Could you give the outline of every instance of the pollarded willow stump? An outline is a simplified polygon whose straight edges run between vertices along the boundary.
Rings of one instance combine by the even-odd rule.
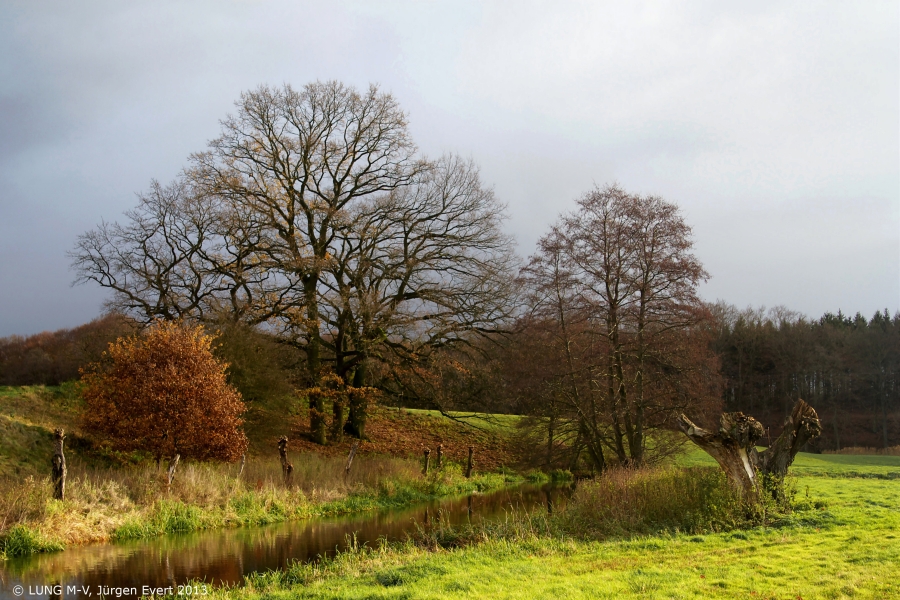
[[[790,416],[786,419],[782,433],[770,447],[759,454],[758,460],[761,471],[766,475],[782,479],[786,474],[796,455],[808,442],[818,437],[821,433],[821,424],[815,410],[808,404],[802,400],[798,400],[794,407]]]
[[[802,400],[798,400],[786,421],[782,433],[772,445],[761,453],[756,450],[756,443],[764,433],[762,425],[752,417],[739,412],[721,414],[718,432],[712,432],[699,427],[682,414],[679,419],[679,425],[687,436],[716,460],[725,472],[729,480],[743,497],[750,497],[759,492],[759,476],[763,478],[773,495],[777,497],[782,493],[781,486],[783,478],[796,455],[805,444],[820,434],[821,426],[815,410]]]
[[[718,432],[708,431],[696,425],[684,415],[680,416],[679,425],[688,437],[716,460],[725,472],[732,485],[744,496],[754,492],[757,488],[755,443],[763,436],[764,430],[761,424],[753,418],[739,412],[721,414]]]

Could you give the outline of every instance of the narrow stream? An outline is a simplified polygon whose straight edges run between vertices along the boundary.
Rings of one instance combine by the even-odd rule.
[[[355,536],[358,544],[377,545],[380,538],[395,541],[404,539],[439,515],[454,525],[473,520],[503,518],[512,508],[552,510],[564,508],[568,488],[523,486],[489,493],[436,501],[401,510],[366,513],[337,518],[319,518],[271,525],[167,536],[144,541],[74,547],[59,553],[37,555],[0,562],[0,600],[68,598],[136,598],[154,588],[172,588],[177,594],[179,586],[190,580],[203,580],[209,584],[238,583],[249,573],[285,568],[295,561],[312,561],[345,548],[349,536]],[[185,595],[202,595],[202,590],[182,589]]]

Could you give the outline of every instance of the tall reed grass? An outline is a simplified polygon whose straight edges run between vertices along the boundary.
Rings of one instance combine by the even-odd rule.
[[[751,506],[745,504],[728,483],[721,469],[709,467],[657,467],[634,470],[621,469],[608,472],[602,477],[579,486],[571,499],[567,510],[560,514],[554,525],[556,529],[574,535],[593,537],[605,537],[653,533],[665,530],[677,532],[697,533],[733,529],[741,526],[754,514]]]
[[[719,469],[703,467],[679,468],[674,466],[611,470],[596,479],[580,483],[571,496],[565,509],[550,515],[544,510],[529,512],[512,510],[501,520],[452,525],[440,518],[429,527],[420,528],[418,542],[428,548],[465,546],[489,541],[506,540],[512,543],[526,543],[540,539],[604,539],[665,532],[697,534],[736,529],[756,524],[765,518],[765,506],[742,502]]]

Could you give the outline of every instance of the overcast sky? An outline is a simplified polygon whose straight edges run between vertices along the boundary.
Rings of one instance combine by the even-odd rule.
[[[408,113],[413,135],[424,155],[457,152],[481,164],[483,179],[509,207],[508,230],[516,236],[520,254],[527,256],[549,224],[593,186],[616,182],[630,192],[659,195],[678,204],[694,232],[696,253],[712,276],[700,294],[741,306],[783,305],[816,318],[826,311],[850,313],[900,309],[900,18],[897,2],[500,2],[273,2],[246,0],[197,2],[54,2],[5,0],[0,11],[0,336],[76,326],[99,315],[105,294],[97,285],[70,286],[73,276],[66,254],[78,236],[103,220],[118,220],[154,178],[166,183],[176,176],[191,152],[204,149],[242,91],[259,86],[335,79],[362,88],[374,82],[393,94]]]

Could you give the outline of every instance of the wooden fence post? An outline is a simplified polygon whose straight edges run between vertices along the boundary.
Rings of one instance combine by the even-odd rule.
[[[64,441],[65,437],[64,430],[59,428],[54,430],[55,445],[55,449],[52,461],[52,476],[54,487],[54,498],[58,500],[65,500],[65,489],[67,470],[64,452]]]
[[[177,466],[180,460],[180,454],[176,453],[169,463],[167,470],[167,492],[170,491],[171,485],[174,479],[175,474]]]
[[[287,457],[286,448],[289,439],[285,436],[282,436],[278,442],[278,446],[284,481],[285,486],[290,486],[293,469],[293,465],[289,461]]]
[[[358,448],[360,441],[359,439],[355,439],[353,443],[351,449],[349,453],[347,464],[345,468],[345,476],[348,476],[350,472],[352,463],[356,452]]]
[[[241,459],[239,472],[237,476],[239,478],[240,478],[242,474],[245,467],[246,459],[246,453],[243,453]]]
[[[466,474],[465,473],[466,478],[470,478],[472,473],[473,465],[473,457],[474,447],[469,445],[468,450],[468,461],[467,465]]]
[[[443,455],[442,444],[438,444],[437,449],[436,463],[436,467],[439,471],[442,467],[442,459]]]
[[[427,475],[428,473],[429,467],[430,449],[425,448],[424,453],[424,462],[423,475]]]

